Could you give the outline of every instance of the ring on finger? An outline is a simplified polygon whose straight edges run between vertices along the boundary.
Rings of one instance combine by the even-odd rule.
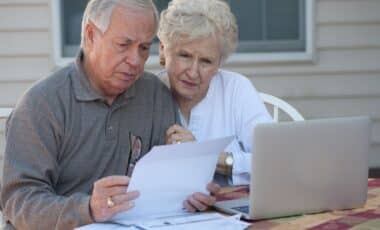
[[[115,204],[111,196],[110,195],[107,199],[107,207],[110,208],[114,207],[115,205]]]
[[[179,140],[174,140],[173,139],[172,144],[181,144],[181,141]]]

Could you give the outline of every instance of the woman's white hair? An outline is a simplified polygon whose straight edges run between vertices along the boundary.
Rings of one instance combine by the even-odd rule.
[[[81,47],[83,48],[85,40],[85,28],[89,21],[93,23],[104,33],[108,28],[113,11],[116,6],[133,7],[142,9],[151,10],[154,15],[155,23],[155,27],[157,31],[158,26],[159,18],[157,9],[155,5],[152,0],[90,0],[88,3],[83,15],[81,33]]]
[[[221,0],[171,0],[167,9],[161,12],[158,34],[160,41],[166,46],[176,46],[182,42],[186,42],[210,36],[215,36],[220,42],[220,48],[222,61],[226,60],[230,54],[234,52],[236,48],[238,40],[238,28],[235,17],[231,11],[227,3]]]

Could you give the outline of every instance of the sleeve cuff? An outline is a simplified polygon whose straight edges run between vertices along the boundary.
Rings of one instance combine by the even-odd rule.
[[[95,222],[92,215],[90,208],[90,196],[86,196],[81,199],[81,203],[79,206],[79,211],[81,218],[82,216],[80,223],[81,221],[81,225],[85,225],[90,224]]]
[[[250,182],[251,163],[252,159],[252,155],[251,153],[239,152],[238,153],[234,152],[233,154],[234,160],[232,172],[232,184],[235,185],[240,185],[249,184]]]

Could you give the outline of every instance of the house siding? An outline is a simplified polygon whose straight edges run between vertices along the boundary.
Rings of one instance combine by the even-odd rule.
[[[380,166],[380,0],[315,0],[315,59],[309,62],[269,63],[242,63],[226,64],[224,68],[239,72],[250,78],[258,90],[281,97],[297,108],[302,113],[306,119],[314,119],[340,116],[369,115],[373,119],[372,128],[370,162],[370,166]],[[0,76],[0,107],[14,106],[20,96],[33,82],[46,76],[55,68],[52,49],[53,45],[51,22],[51,8],[49,0],[1,0],[0,5],[0,68],[3,72]],[[0,151],[4,150],[4,142],[3,138],[4,122],[0,122]],[[147,68],[152,71],[158,71],[157,67]]]

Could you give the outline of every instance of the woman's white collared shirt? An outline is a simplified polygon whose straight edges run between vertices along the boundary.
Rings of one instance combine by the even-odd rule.
[[[232,181],[233,185],[244,184],[248,184],[250,180],[250,174],[253,139],[253,128],[259,123],[271,122],[272,119],[265,107],[256,90],[250,81],[245,77],[237,73],[224,70],[219,70],[217,74],[212,79],[206,96],[192,109],[188,124],[180,112],[180,118],[182,125],[191,131],[197,141],[201,141],[228,136],[235,136],[234,140],[225,150],[225,152],[232,152],[234,157]],[[164,78],[165,72],[161,72],[159,75]]]

